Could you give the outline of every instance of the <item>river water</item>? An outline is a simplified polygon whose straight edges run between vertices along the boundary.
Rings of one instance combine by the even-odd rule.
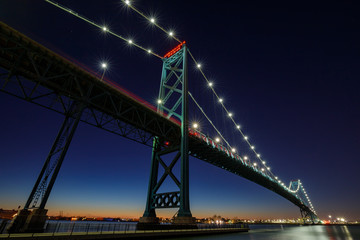
[[[247,233],[221,234],[223,235],[211,235],[194,237],[174,238],[170,238],[167,240],[360,240],[360,226],[328,226],[324,225],[306,226],[293,226],[279,225],[275,226],[267,225],[253,225],[249,227],[251,230]]]
[[[251,231],[244,233],[238,233],[190,237],[174,238],[170,238],[166,240],[360,240],[360,226],[352,225],[348,226],[342,225],[314,225],[304,226],[282,225],[249,225]],[[48,221],[46,227],[45,232],[91,232],[126,231],[134,231],[136,228],[136,223],[110,222],[80,222],[60,221]],[[0,224],[2,221],[0,218]]]

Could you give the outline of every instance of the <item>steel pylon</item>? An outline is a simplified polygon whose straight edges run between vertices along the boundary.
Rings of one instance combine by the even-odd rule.
[[[82,113],[84,109],[84,104],[77,102],[72,102],[67,112],[63,123],[54,142],[46,160],[33,188],[23,209],[19,210],[18,214],[12,221],[8,229],[9,233],[18,232],[42,232],[47,218],[47,209],[44,209],[62,164],[76,129],[81,118]]]
[[[160,208],[179,208],[178,214],[174,221],[176,223],[190,224],[194,223],[194,219],[191,214],[189,200],[189,161],[188,138],[188,97],[187,56],[187,46],[183,43],[176,47],[177,51],[171,55],[163,58],[163,63],[160,87],[157,110],[159,114],[161,114],[166,118],[179,120],[181,124],[181,139],[177,142],[168,142],[159,137],[155,137],[153,141],[153,145],[151,167],[146,206],[143,216],[140,220],[141,223],[156,223],[157,221],[155,209]],[[162,185],[168,176],[180,190],[176,191],[159,193],[159,189]],[[180,159],[180,181],[173,172],[173,168]],[[171,155],[172,162],[168,165],[162,159]],[[160,165],[165,171],[159,179],[159,169]]]

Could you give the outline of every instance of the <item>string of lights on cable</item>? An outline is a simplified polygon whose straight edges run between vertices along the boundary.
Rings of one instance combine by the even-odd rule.
[[[126,42],[130,45],[132,45],[158,58],[162,59],[163,57],[156,53],[150,48],[146,48],[138,44],[132,39],[125,38],[125,37],[110,30],[108,26],[101,25],[93,21],[88,18],[83,16],[72,10],[60,4],[50,0],[44,0],[47,2],[69,13],[78,18],[83,20],[88,23],[100,29],[104,32],[112,35]]]
[[[189,53],[196,66],[199,70],[208,85],[228,116],[235,126],[235,127],[242,136],[245,141],[248,145],[251,150],[255,155],[263,166],[265,166],[260,169],[262,172],[266,171],[270,176],[281,184],[285,188],[289,191],[291,190],[276,176],[272,172],[270,166],[267,165],[266,161],[262,158],[260,153],[255,150],[255,146],[251,143],[248,136],[244,134],[241,128],[240,124],[237,123],[234,118],[234,114],[227,109],[224,103],[224,99],[217,94],[214,87],[214,83],[207,78],[201,67],[202,67],[201,63],[197,62],[190,50],[188,50]],[[123,0],[124,4],[125,4],[131,9],[144,18],[152,23],[164,32],[175,40],[181,43],[181,41],[175,36],[174,32],[170,30],[168,31],[164,28],[158,24],[155,18],[146,16],[146,15],[135,7],[130,0]],[[203,110],[195,100],[193,96],[189,93],[190,97],[191,97],[202,112],[210,123],[213,126],[220,136],[228,146],[233,152],[236,148],[232,148],[228,142],[214,125],[212,121],[208,118]],[[243,156],[244,160],[249,160],[247,156]],[[258,163],[254,162],[253,164],[256,168]]]

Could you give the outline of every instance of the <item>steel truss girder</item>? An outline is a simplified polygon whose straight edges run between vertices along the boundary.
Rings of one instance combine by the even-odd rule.
[[[249,166],[247,166],[240,161],[230,156],[225,152],[213,147],[213,146],[205,141],[194,136],[189,136],[189,151],[190,155],[225,170],[245,178],[262,186],[278,194],[291,202],[295,205],[307,212],[312,212],[310,208],[295,194],[288,191],[276,182],[261,174],[254,170]],[[316,218],[316,214],[313,214]]]
[[[100,81],[96,76],[92,75],[63,58],[0,22],[0,91],[4,92],[62,114],[67,112],[73,100],[83,103],[86,108],[81,121],[86,123],[152,147],[152,136],[159,136],[169,141],[176,142],[180,141],[180,128],[178,124],[169,120],[146,105],[131,97],[117,88],[115,84]]]

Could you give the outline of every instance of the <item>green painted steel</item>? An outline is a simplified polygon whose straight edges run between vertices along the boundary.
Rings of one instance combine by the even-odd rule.
[[[179,51],[170,57],[163,59],[163,64],[160,87],[158,103],[157,109],[159,113],[163,114],[168,118],[178,119],[181,123],[181,139],[177,142],[168,142],[158,137],[154,137],[151,167],[146,207],[143,217],[150,217],[155,218],[156,214],[155,209],[160,208],[179,208],[178,217],[192,217],[189,201],[189,153],[188,112],[188,87],[187,64],[187,48],[184,44]],[[159,188],[161,187],[167,177],[170,177],[179,189],[179,191],[171,192],[158,193]],[[173,172],[173,167],[180,159],[180,182]],[[160,165],[165,169],[164,174],[158,179],[159,169]],[[168,166],[162,158],[171,156],[171,162]]]

